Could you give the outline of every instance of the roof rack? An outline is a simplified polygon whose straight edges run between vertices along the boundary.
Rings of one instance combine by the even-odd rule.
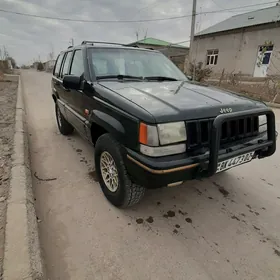
[[[117,43],[106,42],[98,41],[82,41],[81,45],[90,44],[92,45],[97,44],[104,44],[115,45],[124,46],[123,44]]]

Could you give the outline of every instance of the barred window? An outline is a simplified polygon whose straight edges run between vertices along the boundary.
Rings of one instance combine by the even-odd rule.
[[[206,64],[209,65],[216,65],[218,60],[218,56],[219,50],[215,49],[216,50],[207,50],[207,57]]]

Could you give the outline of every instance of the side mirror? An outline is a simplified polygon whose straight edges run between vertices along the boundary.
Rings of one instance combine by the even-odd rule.
[[[70,89],[77,90],[81,89],[81,84],[82,78],[80,76],[66,75],[65,75],[63,79],[63,85],[66,89]]]

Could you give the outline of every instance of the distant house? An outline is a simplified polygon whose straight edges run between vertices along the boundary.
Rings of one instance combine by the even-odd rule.
[[[132,46],[144,48],[150,48],[156,50],[158,50],[168,57],[178,66],[182,69],[184,64],[185,58],[189,51],[189,48],[181,45],[175,44],[165,41],[153,38],[146,38],[142,40],[140,40],[126,45],[128,46]]]
[[[280,5],[275,6],[246,13],[234,16],[228,19],[206,29],[196,34],[190,56],[190,61],[203,62],[204,65],[212,68],[214,74],[220,75],[224,69],[226,73],[239,73],[243,75],[255,77],[264,77],[268,75],[280,75]]]
[[[47,61],[43,63],[44,69],[44,70],[48,72],[52,72],[53,69],[55,64],[55,60],[51,60]]]
[[[0,70],[5,71],[13,69],[11,60],[10,59],[6,59],[4,60],[0,60]]]
[[[7,70],[9,66],[8,65],[8,61],[6,60],[0,60],[0,70]]]
[[[39,62],[35,62],[32,64],[32,68],[37,69],[38,67]]]
[[[11,59],[7,59],[8,67],[8,69],[13,69],[12,63]]]

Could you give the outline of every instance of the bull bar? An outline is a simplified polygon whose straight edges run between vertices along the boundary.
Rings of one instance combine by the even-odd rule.
[[[263,115],[267,115],[267,140],[263,143],[243,148],[238,151],[238,155],[258,150],[258,154],[259,158],[267,157],[272,155],[276,149],[276,141],[275,120],[275,116],[272,110],[268,108],[262,108],[258,109],[255,109],[225,114],[222,114],[216,117],[213,123],[210,142],[210,148],[209,163],[207,172],[209,177],[215,174],[218,166],[218,161],[222,160],[224,156],[219,158],[219,153],[221,137],[221,132],[222,126],[225,121],[229,121],[242,118],[243,117],[254,117]],[[225,156],[230,159],[231,153],[227,153]],[[231,156],[238,156],[235,151]]]

